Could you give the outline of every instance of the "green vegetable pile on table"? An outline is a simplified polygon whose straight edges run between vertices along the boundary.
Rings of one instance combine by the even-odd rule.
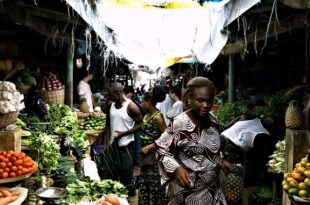
[[[78,179],[74,182],[67,185],[67,188],[68,194],[64,200],[62,200],[60,204],[64,205],[71,204],[75,204],[81,201],[95,201],[102,197],[103,194],[111,194],[111,193],[115,194],[119,196],[122,195],[126,195],[128,192],[126,188],[120,183],[109,179],[100,181],[100,182],[91,181],[89,178],[84,178],[86,179],[80,180]]]
[[[105,127],[105,117],[103,116],[99,116],[101,117],[89,117],[84,121],[86,122],[82,122],[80,126],[80,129],[85,130],[103,130]]]
[[[51,105],[48,114],[46,118],[50,124],[49,125],[48,130],[50,133],[65,136],[70,140],[67,140],[75,145],[73,146],[79,149],[83,152],[84,152],[88,149],[89,145],[87,135],[78,129],[78,118],[76,113],[72,111],[70,107],[66,105]]]
[[[40,170],[45,170],[45,174],[50,174],[52,171],[57,169],[58,165],[58,161],[61,157],[59,145],[56,143],[54,139],[44,133],[38,131],[36,132],[32,132],[31,136],[30,136],[26,139],[22,138],[22,144],[30,147],[38,152],[38,156],[36,160],[37,163]]]
[[[72,135],[74,130],[77,126],[78,118],[76,113],[71,111],[70,107],[66,105],[51,105],[50,110],[49,108],[48,115],[44,118],[50,123],[48,129],[49,132],[55,134],[63,135],[68,136]]]

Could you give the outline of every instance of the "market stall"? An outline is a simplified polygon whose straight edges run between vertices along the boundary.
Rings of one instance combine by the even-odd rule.
[[[101,112],[94,112],[79,125],[77,113],[73,112],[69,106],[62,104],[49,104],[46,115],[42,118],[38,116],[23,114],[11,119],[6,124],[2,124],[2,128],[6,129],[14,127],[14,130],[0,132],[2,139],[0,155],[0,182],[6,189],[0,197],[0,200],[12,202],[19,200],[27,200],[28,204],[35,203],[39,200],[47,202],[52,201],[56,201],[61,204],[77,204],[81,201],[87,201],[94,204],[96,203],[103,204],[108,201],[113,204],[128,204],[126,199],[127,189],[120,183],[107,179],[97,181],[93,181],[84,175],[83,170],[80,169],[79,162],[88,155],[90,142],[91,140],[87,134],[98,134],[102,132],[105,118]],[[14,89],[14,84],[1,80],[3,89],[19,92]],[[29,192],[28,197],[23,190],[19,191],[11,188],[19,184]],[[8,106],[7,112],[16,112],[13,106]],[[6,100],[8,105],[10,101],[2,96],[2,104]],[[39,122],[33,123],[34,118]],[[2,112],[6,112],[5,108]],[[44,120],[44,122],[38,120]]]

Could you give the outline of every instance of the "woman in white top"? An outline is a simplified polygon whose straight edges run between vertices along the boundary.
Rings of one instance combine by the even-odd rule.
[[[170,123],[173,119],[175,117],[181,113],[183,112],[183,102],[181,100],[181,89],[178,87],[172,86],[174,87],[170,87],[169,92],[169,96],[172,101],[173,101],[173,105],[172,106],[167,113],[167,117],[170,121]]]
[[[86,97],[86,101],[89,107],[89,111],[93,111],[94,105],[94,101],[93,96],[89,83],[93,78],[93,74],[89,73],[86,74],[84,78],[80,81],[77,88],[78,94],[80,97],[80,99],[84,97],[85,99]]]

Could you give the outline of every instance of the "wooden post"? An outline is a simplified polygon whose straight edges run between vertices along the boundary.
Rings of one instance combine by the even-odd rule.
[[[69,105],[72,109],[73,103],[73,56],[72,43],[69,43],[67,49],[67,65],[66,70],[67,74],[66,81],[66,96],[65,100],[67,105]]]
[[[234,84],[234,69],[233,54],[229,55],[229,63],[227,64],[229,64],[228,68],[229,66],[228,75],[228,101],[230,102],[234,102],[234,96],[235,92],[234,89],[235,91]]]

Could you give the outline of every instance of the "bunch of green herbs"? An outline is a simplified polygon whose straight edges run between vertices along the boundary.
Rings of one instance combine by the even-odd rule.
[[[50,174],[52,171],[57,169],[58,165],[58,161],[61,157],[60,152],[60,148],[56,141],[49,136],[44,133],[39,131],[34,131],[36,132],[32,132],[31,136],[29,136],[27,140],[28,146],[35,150],[38,154],[37,159],[37,163],[40,170],[45,172],[46,174]]]
[[[60,204],[63,205],[71,204],[75,204],[81,201],[89,201],[89,202],[98,200],[104,194],[111,194],[111,193],[115,194],[119,196],[128,193],[127,189],[123,185],[118,182],[111,180],[103,180],[99,182],[97,182],[93,181],[88,178],[83,178],[85,179],[77,179],[75,182],[68,184],[66,188],[68,192],[68,194],[65,199],[62,200]]]
[[[78,129],[78,118],[76,113],[72,112],[71,108],[67,105],[52,105],[49,110],[48,114],[45,118],[47,119],[50,124],[49,123],[48,131],[51,133],[60,135],[65,136],[67,137],[69,142],[76,148],[80,149],[83,153],[84,152],[88,149],[89,145],[88,138],[86,134]]]

